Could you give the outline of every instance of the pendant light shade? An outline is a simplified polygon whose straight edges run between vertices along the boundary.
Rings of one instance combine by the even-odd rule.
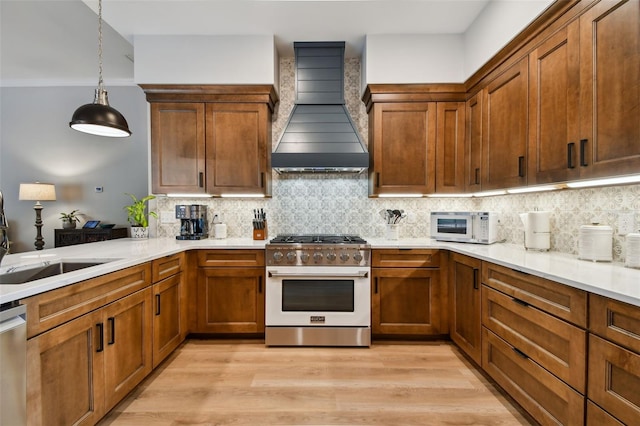
[[[121,113],[109,105],[107,92],[104,88],[102,73],[102,0],[98,1],[98,47],[99,69],[99,77],[98,88],[95,89],[95,97],[93,103],[83,105],[76,109],[69,124],[72,129],[91,134],[109,137],[127,137],[131,135],[127,121]]]

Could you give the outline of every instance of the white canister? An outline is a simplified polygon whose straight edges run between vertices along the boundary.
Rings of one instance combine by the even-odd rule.
[[[611,226],[594,224],[592,225],[580,225],[578,245],[578,259],[596,261],[612,261],[613,245],[613,230]]]
[[[215,223],[214,226],[214,238],[217,239],[223,239],[227,238],[227,225],[222,223]]]
[[[399,224],[386,224],[386,239],[391,240],[398,240],[399,238]]]
[[[626,235],[626,247],[625,266],[632,268],[640,268],[640,233],[631,233]]]

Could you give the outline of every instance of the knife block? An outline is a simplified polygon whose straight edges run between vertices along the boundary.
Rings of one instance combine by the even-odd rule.
[[[253,229],[253,240],[265,240],[267,237],[267,222],[266,220],[262,223],[264,223],[264,228],[262,229]]]

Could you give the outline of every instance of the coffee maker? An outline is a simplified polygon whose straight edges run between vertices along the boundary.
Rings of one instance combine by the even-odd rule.
[[[199,240],[208,238],[207,205],[176,205],[176,218],[181,220],[180,235],[176,236],[176,239],[181,240]]]

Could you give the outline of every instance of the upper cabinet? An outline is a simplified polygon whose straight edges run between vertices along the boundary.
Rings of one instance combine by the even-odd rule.
[[[205,193],[214,196],[229,194],[252,194],[271,195],[271,126],[273,109],[277,99],[273,86],[265,85],[237,86],[193,86],[141,85],[151,105],[151,135],[152,189],[155,194],[180,193],[194,194]]]
[[[601,1],[538,46],[529,55],[530,77],[529,102],[530,102],[528,184],[536,184],[635,173],[640,172],[640,128],[638,120],[640,105],[640,5],[637,1]]]
[[[481,187],[482,153],[482,125],[483,91],[479,91],[466,102],[466,136],[465,147],[464,164],[465,188],[466,192],[475,192],[480,191]]]

